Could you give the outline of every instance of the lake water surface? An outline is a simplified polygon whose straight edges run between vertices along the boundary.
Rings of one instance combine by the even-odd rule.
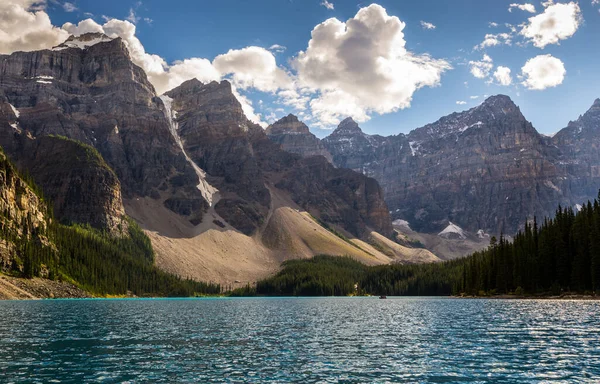
[[[0,301],[0,383],[59,382],[307,382],[412,382],[449,383],[458,382],[536,383],[541,382],[600,383],[600,303],[595,301],[478,300],[427,298],[387,298],[249,298],[241,299]]]

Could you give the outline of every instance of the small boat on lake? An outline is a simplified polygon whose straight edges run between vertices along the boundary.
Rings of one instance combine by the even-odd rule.
[[[379,299],[387,299],[387,296],[383,295],[379,296]]]

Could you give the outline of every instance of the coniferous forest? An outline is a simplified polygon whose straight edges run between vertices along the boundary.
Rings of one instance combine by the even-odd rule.
[[[185,280],[160,270],[154,264],[154,253],[149,239],[134,221],[129,219],[126,231],[119,236],[110,235],[87,226],[77,225],[63,225],[53,218],[52,209],[45,203],[40,190],[27,175],[20,174],[8,159],[0,152],[0,172],[3,182],[8,185],[17,183],[16,199],[20,200],[20,195],[37,195],[40,201],[39,208],[44,218],[44,225],[33,225],[39,218],[34,218],[30,211],[25,215],[21,215],[11,208],[0,210],[0,244],[2,248],[2,265],[4,272],[26,278],[39,277],[70,282],[93,294],[100,295],[118,295],[133,294],[137,296],[192,296],[196,294],[215,294],[220,292],[220,285]]]
[[[559,207],[554,218],[545,220],[540,224],[535,220],[528,224],[510,241],[503,236],[498,239],[492,237],[489,248],[465,258],[436,264],[410,265],[392,265],[369,267],[350,259],[321,256],[308,260],[287,261],[280,273],[257,284],[256,295],[295,295],[304,296],[368,294],[377,295],[464,295],[480,296],[501,294],[556,295],[567,292],[589,294],[600,292],[600,197],[587,203],[577,213],[572,209]]]

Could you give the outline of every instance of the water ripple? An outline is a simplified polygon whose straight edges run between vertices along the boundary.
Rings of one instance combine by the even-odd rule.
[[[15,302],[0,302],[0,381],[11,383],[149,382],[168,383],[176,382],[255,383],[273,382],[298,383],[464,383],[600,383],[600,303],[592,301],[472,300],[426,298],[393,298],[386,300],[367,298],[283,298],[276,299],[103,300],[70,300]]]

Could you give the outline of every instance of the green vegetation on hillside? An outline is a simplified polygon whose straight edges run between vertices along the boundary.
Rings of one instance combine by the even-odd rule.
[[[182,279],[162,271],[154,266],[154,255],[150,240],[133,220],[129,220],[127,233],[122,237],[115,237],[86,226],[79,225],[65,226],[52,219],[52,211],[41,199],[38,208],[43,215],[41,225],[39,217],[33,217],[30,207],[20,207],[20,203],[5,202],[6,209],[0,211],[0,266],[4,271],[13,275],[29,278],[38,276],[56,280],[62,280],[74,283],[90,293],[98,295],[120,295],[133,294],[139,296],[191,296],[197,294],[219,294],[220,285],[201,283]],[[33,187],[18,191],[15,199],[19,201],[21,193],[30,193],[38,190],[31,179],[24,179],[8,159],[3,154],[0,158],[0,173],[4,178],[4,183],[17,177]]]
[[[517,234],[512,242],[501,236],[499,241],[493,237],[489,248],[465,258],[441,263],[416,265],[392,265],[368,267],[348,258],[339,258],[327,256],[319,256],[309,260],[298,260],[285,262],[282,271],[275,276],[257,283],[256,294],[265,295],[304,295],[308,296],[364,294],[381,295],[454,295],[535,294],[558,294],[562,292],[595,293],[600,292],[600,198],[583,206],[580,212],[576,213],[571,209],[558,208],[554,219],[548,219],[539,227],[536,221],[527,224],[524,230]]]

